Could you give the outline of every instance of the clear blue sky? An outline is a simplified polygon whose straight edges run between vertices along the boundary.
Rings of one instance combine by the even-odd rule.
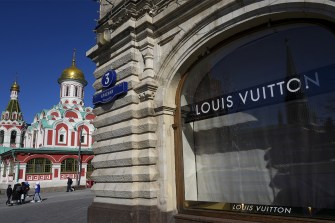
[[[92,85],[94,81],[93,72],[95,68],[95,64],[86,56],[86,51],[95,45],[96,37],[93,31],[97,24],[99,5],[96,1],[92,0],[0,0],[0,106],[1,111],[5,110],[10,99],[10,88],[17,76],[18,83],[20,87],[19,102],[26,122],[31,123],[35,114],[39,112],[43,109],[49,109],[59,102],[59,85],[57,81],[63,70],[71,66],[72,61],[73,49],[76,48],[76,64],[78,68],[82,70],[88,83],[85,89],[85,106],[92,106],[92,96],[94,92]]]

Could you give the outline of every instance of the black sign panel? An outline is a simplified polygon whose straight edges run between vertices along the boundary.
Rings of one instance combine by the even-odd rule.
[[[243,111],[294,100],[303,99],[311,96],[328,93],[335,90],[335,64],[329,66],[323,67],[299,74],[291,75],[283,79],[276,80],[244,89],[220,96],[184,106],[181,109],[186,122],[190,122],[214,117]]]

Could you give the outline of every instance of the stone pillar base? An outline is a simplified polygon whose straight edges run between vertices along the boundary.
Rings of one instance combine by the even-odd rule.
[[[173,213],[164,213],[159,210],[156,206],[137,206],[121,205],[102,203],[93,202],[88,209],[88,223],[132,223],[169,223],[174,222]]]

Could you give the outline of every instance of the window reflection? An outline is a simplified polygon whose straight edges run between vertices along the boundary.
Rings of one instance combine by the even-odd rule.
[[[182,114],[184,118],[183,142],[185,201],[196,201],[272,205],[291,207],[311,207],[315,209],[335,209],[335,123],[335,95],[334,91],[335,77],[335,41],[334,34],[320,26],[306,25],[284,27],[274,32],[257,34],[228,45],[209,56],[192,69],[184,86],[181,98]],[[266,101],[262,87],[260,87],[257,95],[256,86],[267,86],[275,80],[277,85],[268,91]],[[222,106],[227,105],[221,112],[214,112],[208,116],[210,109],[215,110],[219,104],[215,104],[218,97]],[[231,99],[233,105],[229,107],[227,101],[227,95],[233,95]],[[203,114],[197,110],[195,105],[203,105]],[[289,90],[300,89],[294,92],[282,90],[286,86]],[[192,112],[197,118],[192,119],[188,118]],[[257,104],[263,96],[265,102]],[[306,76],[315,79],[306,80]],[[234,100],[240,101],[238,106]],[[249,88],[249,94],[244,93]]]

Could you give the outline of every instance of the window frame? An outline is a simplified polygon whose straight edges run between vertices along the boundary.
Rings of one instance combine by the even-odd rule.
[[[278,215],[256,214],[218,210],[201,209],[192,207],[185,201],[184,168],[183,143],[182,130],[183,126],[181,108],[181,98],[185,82],[191,74],[189,74],[196,62],[200,62],[203,58],[201,58],[194,62],[181,77],[177,88],[175,97],[176,109],[173,126],[174,132],[175,156],[176,191],[177,197],[177,209],[179,214],[186,215],[194,215],[204,219],[213,218],[242,220],[243,221],[250,221],[250,220],[262,222],[276,221],[277,222],[305,222],[309,220],[306,216],[294,216],[294,219],[290,216]],[[272,23],[272,27],[282,27],[287,25],[300,24],[298,23],[317,25],[328,30],[335,35],[334,23],[319,19],[309,19],[288,19],[277,21]],[[217,44],[213,49],[218,49],[232,42],[238,41],[239,39],[256,32],[259,33],[266,30],[266,26],[263,24],[245,31],[243,31]],[[310,218],[311,221],[327,222],[331,219],[323,219],[313,217],[315,218]],[[183,217],[180,219],[188,219]],[[194,217],[190,217],[192,220]]]
[[[52,173],[52,163],[49,159],[45,158],[33,158],[28,161],[26,167],[26,174],[48,174]],[[41,171],[37,171],[37,165],[41,165],[40,167]]]
[[[77,173],[78,169],[78,160],[74,158],[68,158],[64,159],[61,163],[61,173]],[[73,159],[73,164],[70,163],[71,160],[71,163]]]
[[[62,127],[62,129],[61,127],[58,131],[58,138],[57,140],[58,144],[65,144],[63,145],[67,144],[67,133],[66,129]]]

